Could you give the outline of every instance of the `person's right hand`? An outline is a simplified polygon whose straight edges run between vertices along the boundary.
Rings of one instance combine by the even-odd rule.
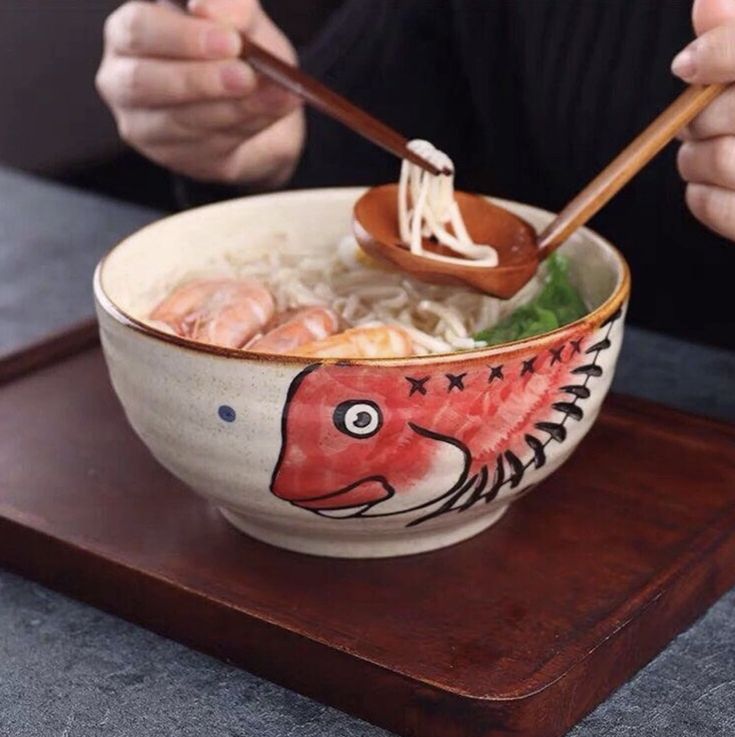
[[[291,64],[297,61],[294,48],[261,8],[258,0],[189,0],[190,15],[160,4],[131,0],[115,11],[105,23],[105,54],[95,80],[98,90],[113,112],[121,138],[152,160],[178,173],[202,180],[267,188],[283,184],[293,172],[303,146],[305,131],[303,113],[298,99],[256,75],[250,66],[238,59],[241,43],[237,29]]]

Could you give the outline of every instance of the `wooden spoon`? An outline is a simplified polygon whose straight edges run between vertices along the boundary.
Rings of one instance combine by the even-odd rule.
[[[497,249],[500,264],[493,268],[473,266],[471,260],[458,258],[452,262],[440,261],[411,253],[400,239],[398,224],[397,185],[388,185],[372,188],[359,199],[354,208],[353,229],[361,248],[370,256],[388,263],[424,281],[443,284],[463,284],[504,299],[510,298],[532,278],[541,262],[558,248],[594,215],[706,106],[724,89],[724,85],[690,86],[560,212],[554,220],[540,234],[525,220],[477,195],[457,192],[456,198],[473,242],[490,244]],[[423,248],[448,255],[449,251],[426,240]]]

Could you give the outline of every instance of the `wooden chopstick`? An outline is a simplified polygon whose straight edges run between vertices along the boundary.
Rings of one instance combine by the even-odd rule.
[[[452,174],[451,170],[439,168],[408,148],[408,139],[300,69],[278,58],[242,34],[242,49],[241,58],[247,62],[258,72],[291,92],[319,111],[336,120],[378,146],[402,159],[406,159],[434,175],[443,174]],[[186,0],[169,0],[170,3],[185,11],[187,6]]]

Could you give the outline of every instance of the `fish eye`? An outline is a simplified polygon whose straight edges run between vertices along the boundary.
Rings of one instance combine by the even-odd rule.
[[[236,412],[231,406],[225,405],[221,405],[218,409],[218,414],[220,418],[224,421],[230,423],[234,422],[236,418]]]
[[[383,422],[382,414],[377,404],[369,400],[349,400],[337,405],[333,415],[333,421],[336,427],[342,432],[353,437],[363,439],[371,437],[379,431]]]

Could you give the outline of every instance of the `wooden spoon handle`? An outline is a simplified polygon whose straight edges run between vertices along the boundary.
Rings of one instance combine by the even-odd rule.
[[[568,237],[591,218],[658,153],[676,136],[678,132],[711,102],[726,86],[717,84],[706,86],[690,86],[658,117],[636,138],[591,182],[570,202],[538,237],[539,257],[542,261],[566,241]]]

